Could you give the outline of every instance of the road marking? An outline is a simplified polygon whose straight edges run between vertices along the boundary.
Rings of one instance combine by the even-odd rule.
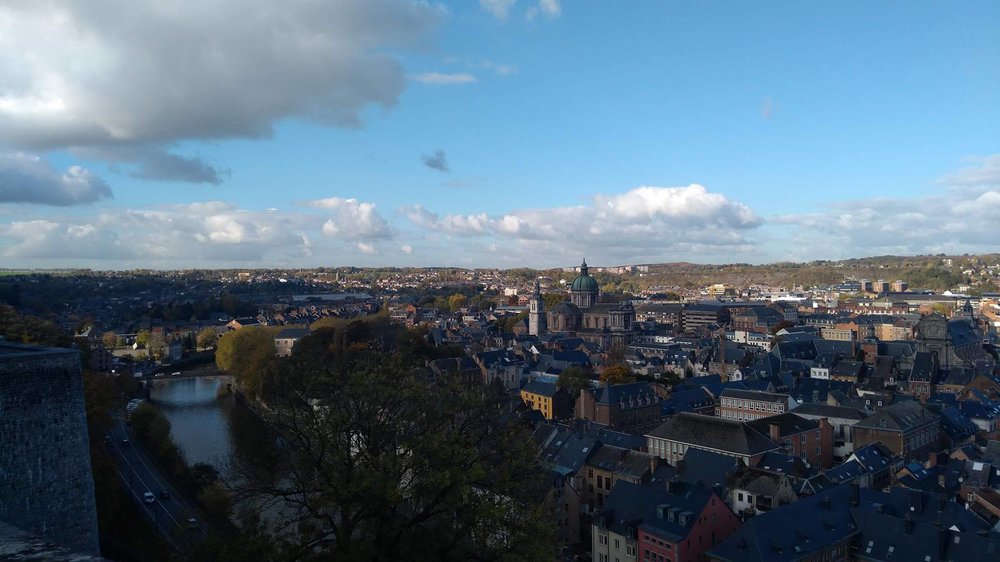
[[[135,476],[149,492],[154,493],[154,502],[159,505],[167,515],[174,523],[178,528],[182,528],[180,524],[165,505],[161,502],[159,498],[140,476],[124,454],[115,443],[111,443],[120,457],[124,461]],[[143,462],[143,466],[151,477],[156,480],[155,473]],[[142,460],[137,452],[137,456],[142,463]],[[161,485],[161,489],[165,489]],[[133,489],[133,494],[135,493]]]

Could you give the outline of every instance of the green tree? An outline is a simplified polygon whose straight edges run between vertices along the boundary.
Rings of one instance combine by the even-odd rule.
[[[536,460],[538,452],[526,428],[508,420],[505,395],[450,377],[428,378],[417,362],[401,353],[347,352],[337,363],[298,355],[274,369],[265,395],[269,408],[264,415],[283,437],[284,447],[273,463],[233,463],[236,480],[246,483],[237,488],[237,498],[267,502],[279,500],[297,508],[285,532],[275,526],[270,529],[285,547],[285,558],[353,560],[541,560],[554,558],[551,505],[543,501],[548,485]]]
[[[199,349],[209,349],[215,347],[218,340],[218,335],[216,331],[213,327],[206,327],[199,331],[196,337],[196,344]]]
[[[588,373],[581,368],[576,366],[572,366],[563,370],[558,379],[557,386],[563,389],[568,393],[575,398],[579,396],[581,390],[592,386],[591,379]]]
[[[264,374],[275,360],[274,337],[280,329],[272,327],[249,327],[228,332],[219,339],[215,355],[216,363],[219,368],[233,375],[241,388],[252,396],[257,396],[260,392]]]
[[[151,337],[151,333],[147,330],[140,330],[137,334],[135,340],[139,347],[146,347]]]

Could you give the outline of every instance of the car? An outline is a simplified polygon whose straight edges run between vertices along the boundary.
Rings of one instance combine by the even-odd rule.
[[[177,372],[173,372],[172,371],[171,376],[178,376],[182,373],[178,371]]]
[[[199,524],[198,520],[194,517],[188,517],[186,521],[187,523],[187,528],[192,529],[196,529],[199,525]]]
[[[151,504],[155,503],[156,499],[154,495],[150,492],[148,491],[143,494],[143,501],[147,504]]]
[[[169,499],[170,495],[169,491],[164,489],[159,492],[159,497],[162,499]]]
[[[130,443],[129,439],[126,438],[121,440],[121,446],[124,447],[130,447]]]
[[[110,433],[106,433],[104,437],[104,442],[106,443],[110,443],[111,441],[111,437]]]

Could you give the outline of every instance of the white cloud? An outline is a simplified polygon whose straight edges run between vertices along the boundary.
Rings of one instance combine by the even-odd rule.
[[[974,165],[963,168],[954,174],[941,178],[940,183],[961,187],[966,186],[987,186],[1000,187],[1000,153],[983,157],[972,157],[967,160]]]
[[[550,18],[557,18],[561,13],[561,6],[559,0],[539,0],[538,4],[529,8],[526,12],[526,16],[528,20],[532,20],[540,14]]]
[[[401,209],[402,214],[419,228],[459,238],[497,238],[516,242],[520,251],[526,250],[547,258],[585,253],[619,260],[643,256],[660,258],[679,255],[683,252],[734,251],[755,247],[746,234],[761,225],[761,219],[744,204],[732,201],[720,194],[710,192],[700,185],[675,188],[640,187],[619,195],[594,197],[594,205],[521,210],[495,216],[484,213],[439,215],[419,205]]]
[[[308,206],[330,211],[332,215],[322,226],[322,231],[325,236],[347,239],[372,239],[389,238],[392,234],[390,229],[384,218],[377,212],[375,204],[368,202],[360,202],[356,199],[344,199],[336,197],[307,202]]]
[[[457,85],[474,83],[478,80],[472,74],[466,73],[450,73],[429,72],[427,73],[416,74],[411,76],[412,80],[420,83],[434,85]]]
[[[78,205],[95,202],[113,196],[110,187],[98,176],[79,166],[70,166],[66,171],[59,173],[46,162],[37,156],[23,153],[0,154],[0,203],[29,203],[62,206]]]
[[[500,20],[506,20],[510,10],[516,2],[516,0],[479,0],[480,6],[496,18]]]
[[[409,255],[413,253],[413,248],[411,245],[405,244],[400,247],[400,251],[405,254]]]
[[[360,112],[368,105],[394,106],[405,86],[403,67],[393,53],[426,48],[445,11],[441,7],[413,0],[354,0],[278,3],[262,0],[177,0],[167,3],[121,0],[87,3],[64,0],[0,3],[0,144],[24,150],[91,148],[110,150],[126,146],[162,151],[160,160],[139,162],[138,176],[188,180],[212,182],[214,176],[196,161],[163,160],[162,150],[182,140],[268,137],[276,120],[295,118],[330,126],[360,126]]]

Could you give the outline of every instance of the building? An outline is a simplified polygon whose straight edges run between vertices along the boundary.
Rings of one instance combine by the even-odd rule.
[[[855,451],[870,443],[880,442],[895,454],[907,459],[916,458],[922,459],[937,448],[939,439],[939,417],[915,401],[902,401],[885,407],[854,425],[853,434]]]
[[[648,452],[667,460],[670,464],[675,465],[683,459],[688,449],[693,448],[701,449],[741,459],[748,466],[756,465],[766,452],[780,450],[779,445],[744,422],[711,416],[684,412],[677,414],[646,434]]]
[[[630,301],[619,303],[599,303],[600,290],[596,279],[589,275],[589,269],[585,260],[580,267],[580,274],[571,284],[569,301],[560,303],[547,313],[547,327],[552,332],[571,332],[585,340],[595,342],[607,348],[627,346],[633,340],[636,315],[635,310]]]
[[[825,468],[832,466],[833,458],[833,430],[827,419],[822,417],[817,420],[808,419],[792,413],[787,413],[748,422],[748,425],[760,433],[767,435],[772,441],[781,445],[785,453],[802,459],[810,465]]]
[[[547,324],[547,319],[545,315],[544,300],[541,294],[539,281],[536,279],[533,293],[528,302],[529,312],[528,334],[536,336],[541,336],[546,332]]]
[[[99,550],[98,525],[79,354],[76,350],[23,345],[0,341],[0,478],[0,521],[34,535],[47,542],[84,554],[97,554]]]
[[[572,398],[565,390],[558,388],[556,384],[537,380],[533,380],[524,385],[520,391],[521,398],[530,408],[540,411],[546,420],[567,418],[572,414],[573,404]]]
[[[274,342],[276,355],[280,357],[286,357],[291,356],[295,344],[303,338],[311,334],[311,330],[307,327],[305,328],[283,328],[274,338]]]
[[[611,445],[600,445],[588,458],[585,467],[586,472],[584,500],[590,513],[602,510],[615,485],[619,482],[626,482],[640,484],[647,482],[658,466],[658,459],[654,455]]]
[[[727,388],[720,394],[716,410],[716,415],[722,418],[740,421],[748,421],[776,415],[789,412],[796,403],[790,396],[783,394]]]
[[[640,382],[613,385],[607,382],[602,387],[582,389],[579,397],[576,402],[576,417],[594,421],[618,431],[641,434],[655,427],[662,421],[661,400],[650,383]]]
[[[718,496],[709,488],[669,481],[641,485],[624,482],[615,486],[604,510],[595,517],[592,534],[593,562],[645,562],[650,561],[693,562],[703,560],[705,551],[720,543],[736,530],[740,521]]]

